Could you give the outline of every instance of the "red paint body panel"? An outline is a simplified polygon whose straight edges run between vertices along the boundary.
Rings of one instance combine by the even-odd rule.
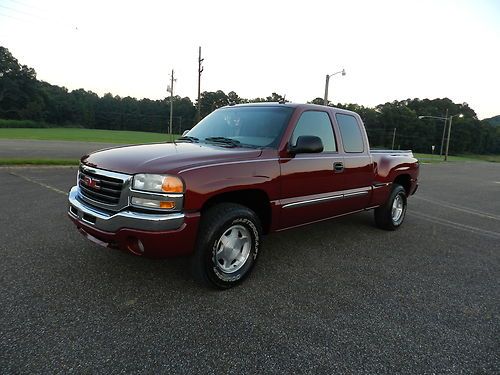
[[[189,213],[183,227],[176,231],[160,233],[123,229],[115,233],[100,232],[73,218],[75,224],[102,241],[118,243],[120,248],[126,248],[127,236],[137,236],[146,245],[147,255],[158,256],[190,253],[194,246],[198,228],[199,217],[205,204],[211,199],[230,192],[257,191],[263,193],[270,208],[270,231],[280,230],[385,204],[390,192],[392,184],[398,176],[406,175],[411,184],[409,191],[411,195],[416,189],[419,169],[418,162],[411,153],[397,152],[371,153],[366,133],[359,116],[352,112],[324,106],[283,104],[294,107],[294,111],[276,149],[228,148],[205,144],[189,143],[143,145],[104,150],[82,157],[82,163],[102,169],[128,174],[145,173],[180,175],[186,186],[183,211]],[[336,139],[338,152],[294,155],[288,151],[288,144],[294,128],[302,113],[307,110],[328,112]],[[363,153],[345,153],[335,113],[345,113],[355,117],[362,133],[364,148]],[[334,171],[334,163],[343,163],[344,169],[341,173]]]

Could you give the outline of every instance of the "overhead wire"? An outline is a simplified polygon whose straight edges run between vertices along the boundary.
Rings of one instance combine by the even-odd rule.
[[[70,28],[74,30],[78,30],[78,27],[61,21],[52,17],[47,17],[43,15],[31,13],[24,10],[17,9],[0,3],[0,9],[2,12],[0,15],[6,17],[18,20],[19,21],[26,22],[39,21],[43,22],[50,23],[50,25],[58,24],[60,26],[66,27]],[[37,7],[32,9],[38,9],[42,12],[48,12]],[[20,18],[19,15],[31,18],[29,20],[25,18]],[[14,12],[14,15],[11,14],[7,12]]]

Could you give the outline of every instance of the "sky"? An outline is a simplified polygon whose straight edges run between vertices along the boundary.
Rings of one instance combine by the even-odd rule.
[[[166,97],[171,69],[175,70],[174,94],[196,100],[197,90],[198,46],[202,46],[203,67],[201,91],[234,91],[243,98],[265,97],[275,92],[294,102],[306,102],[324,95],[325,75],[345,69],[347,74],[333,76],[330,81],[329,98],[334,103],[355,103],[368,106],[410,98],[449,98],[458,103],[467,102],[480,119],[500,115],[500,0],[429,0],[271,1],[184,0],[180,1],[30,0],[0,0],[0,45],[7,47],[20,62],[34,68],[39,79],[71,89],[85,88],[101,95],[110,92],[115,95],[157,99]]]

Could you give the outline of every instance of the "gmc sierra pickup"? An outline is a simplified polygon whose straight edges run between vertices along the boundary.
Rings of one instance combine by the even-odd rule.
[[[257,260],[264,234],[291,228],[365,210],[374,209],[375,224],[383,229],[395,230],[403,223],[407,206],[407,198],[416,192],[419,166],[411,151],[371,151],[362,121],[356,113],[331,107],[303,104],[266,103],[228,106],[214,111],[174,143],[164,143],[119,147],[98,151],[82,157],[75,186],[70,190],[68,215],[82,234],[99,245],[127,250],[134,254],[157,257],[191,253],[193,276],[204,284],[223,289],[237,284],[247,276]]]

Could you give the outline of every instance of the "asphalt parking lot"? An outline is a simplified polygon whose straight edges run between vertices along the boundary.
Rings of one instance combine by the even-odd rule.
[[[35,373],[72,373],[293,374],[377,373],[454,374],[499,374],[500,368],[500,164],[478,162],[422,165],[420,190],[410,200],[406,222],[398,232],[386,232],[375,228],[369,212],[317,224],[267,237],[257,267],[244,284],[229,291],[219,292],[203,289],[190,278],[187,258],[151,260],[100,247],[84,239],[73,227],[66,215],[66,193],[75,181],[76,168],[0,168],[0,281],[0,370],[2,374]]]

